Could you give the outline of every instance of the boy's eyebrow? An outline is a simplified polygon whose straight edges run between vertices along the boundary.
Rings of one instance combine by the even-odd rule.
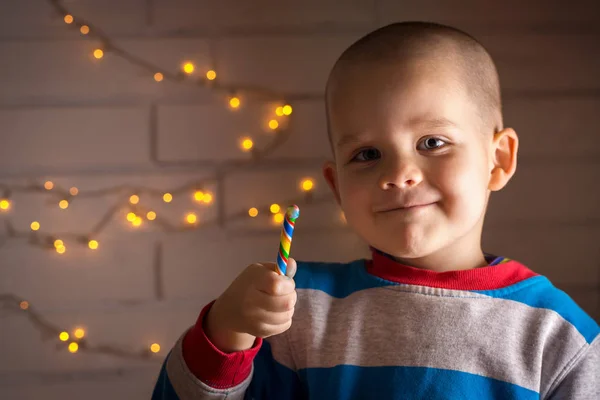
[[[360,135],[351,133],[347,133],[349,134],[344,134],[339,140],[337,143],[337,147],[340,148],[346,146],[350,144],[355,143],[360,141]]]

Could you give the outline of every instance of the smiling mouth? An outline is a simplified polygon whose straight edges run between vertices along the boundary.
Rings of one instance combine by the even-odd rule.
[[[426,204],[411,205],[386,209],[378,211],[378,213],[385,214],[385,213],[398,212],[403,212],[414,211],[422,209],[432,205],[436,203],[424,203]]]

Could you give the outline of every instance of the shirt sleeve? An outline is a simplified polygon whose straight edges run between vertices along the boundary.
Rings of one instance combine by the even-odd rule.
[[[546,399],[553,400],[577,400],[600,399],[600,334],[587,348],[574,364],[570,370]]]

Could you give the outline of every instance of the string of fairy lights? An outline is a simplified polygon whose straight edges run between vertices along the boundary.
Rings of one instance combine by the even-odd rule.
[[[208,67],[199,77],[197,65],[193,61],[185,60],[181,63],[181,70],[175,73],[165,71],[121,48],[89,21],[75,16],[64,7],[60,0],[48,0],[69,28],[101,43],[91,54],[97,60],[102,60],[108,52],[119,57],[147,72],[149,77],[158,84],[166,80],[194,84],[215,92],[225,93],[227,97],[227,106],[233,113],[243,107],[243,96],[275,99],[278,103],[268,121],[268,128],[276,133],[274,139],[261,150],[255,148],[253,138],[243,136],[239,142],[241,151],[250,152],[252,156],[247,162],[238,163],[218,176],[188,182],[178,187],[167,190],[131,185],[122,185],[92,190],[81,190],[76,187],[64,187],[50,180],[18,185],[0,183],[0,214],[9,214],[13,207],[12,196],[18,193],[35,193],[50,197],[50,201],[65,212],[75,202],[87,198],[99,198],[116,195],[118,199],[99,219],[97,223],[87,232],[72,232],[58,233],[45,230],[45,226],[39,220],[31,221],[27,230],[18,229],[5,217],[5,233],[0,235],[0,247],[10,240],[27,239],[30,245],[52,250],[61,255],[66,254],[70,243],[87,247],[91,251],[96,251],[101,247],[100,236],[112,220],[123,212],[127,223],[136,229],[147,223],[153,224],[165,232],[191,231],[244,218],[256,218],[260,216],[268,216],[275,227],[283,222],[285,205],[291,203],[304,204],[329,201],[329,197],[314,198],[315,181],[310,177],[299,178],[299,190],[302,194],[294,199],[287,199],[283,206],[277,203],[253,206],[245,210],[210,221],[201,221],[196,212],[187,212],[177,224],[160,215],[157,209],[146,205],[145,199],[160,199],[167,206],[176,196],[190,196],[197,203],[210,208],[215,202],[216,194],[207,189],[223,179],[224,175],[260,162],[268,154],[284,143],[288,135],[287,128],[293,107],[281,98],[285,97],[266,89],[251,87],[232,87],[217,81],[217,71]],[[67,330],[49,322],[25,299],[13,294],[0,294],[0,309],[24,313],[32,324],[41,333],[42,338],[54,341],[59,349],[66,349],[72,353],[83,352],[105,354],[126,358],[151,359],[153,354],[160,352],[160,343],[150,343],[139,351],[128,350],[114,345],[93,345],[87,339],[85,329],[80,326]]]

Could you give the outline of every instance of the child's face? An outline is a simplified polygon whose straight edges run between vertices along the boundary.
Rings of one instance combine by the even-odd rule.
[[[329,119],[336,164],[325,165],[324,174],[337,195],[348,222],[367,243],[394,256],[408,259],[425,257],[441,250],[475,248],[480,252],[480,236],[489,192],[488,187],[493,162],[491,158],[492,132],[482,132],[482,125],[476,109],[459,85],[458,75],[451,70],[425,63],[413,63],[407,67],[388,65],[368,67],[343,72],[332,84],[328,98]]]

